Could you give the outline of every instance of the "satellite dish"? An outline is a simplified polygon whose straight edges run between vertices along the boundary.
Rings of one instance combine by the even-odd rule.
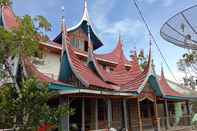
[[[166,22],[165,22],[160,31],[162,38],[171,43],[177,46],[188,49],[197,50],[197,13],[196,15],[197,9],[197,5],[195,5],[180,12],[176,14],[172,17]]]

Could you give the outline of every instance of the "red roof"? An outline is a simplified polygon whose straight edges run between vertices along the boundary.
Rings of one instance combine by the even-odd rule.
[[[119,59],[119,62],[114,71],[110,72],[108,72],[102,68],[100,64],[96,61],[93,53],[92,52],[92,57],[96,72],[87,66],[87,64],[80,60],[80,59],[74,52],[74,48],[69,44],[67,45],[68,49],[68,55],[70,60],[70,64],[73,70],[73,71],[78,78],[87,85],[93,85],[98,87],[102,87],[110,89],[116,89],[122,90],[120,89],[125,89],[125,85],[126,87],[130,86],[129,87],[128,89],[133,91],[133,89],[135,89],[141,85],[144,81],[147,75],[148,75],[150,65],[149,63],[143,73],[137,74],[126,70],[122,61],[122,59]],[[136,60],[134,66],[137,70],[138,69],[140,68],[135,65],[137,65]],[[122,57],[123,56],[123,52],[122,54],[118,57]],[[141,70],[138,70],[137,73],[141,72]],[[138,84],[140,85],[136,85],[136,81]],[[132,73],[134,74],[136,75],[132,75]],[[150,64],[150,59],[149,62]],[[110,82],[111,84],[108,83]]]
[[[50,82],[48,83],[52,82],[57,83],[61,83],[45,75],[39,71],[37,69],[33,64],[30,59],[26,58],[23,58],[23,60],[26,70],[28,74],[28,75],[32,75],[37,78],[41,81],[46,82]]]
[[[131,65],[130,72],[132,76],[136,76],[142,73],[142,71],[140,65],[139,65],[136,51],[135,51],[133,56],[132,57]]]
[[[81,82],[87,86],[94,86],[103,88],[112,89],[116,89],[114,88],[113,88],[111,84],[108,84],[102,80],[102,79],[97,76],[95,72],[88,67],[87,64],[86,64],[78,58],[70,44],[67,44],[67,52],[70,65],[73,72],[80,81],[81,79]]]
[[[130,63],[126,57],[125,56],[123,50],[123,45],[121,39],[120,41],[120,37],[119,39],[116,47],[112,52],[105,54],[96,54],[95,56],[102,59],[118,63],[120,58],[121,59],[122,59],[125,65],[126,64],[130,64]]]
[[[168,96],[183,96],[178,92],[177,92],[171,88],[169,84],[167,82],[164,75],[163,68],[161,70],[161,74],[160,81],[159,79],[160,85],[161,87],[164,92],[165,95]]]
[[[151,49],[150,47],[149,54],[148,63],[144,69],[142,73],[139,66],[137,61],[137,56],[138,55],[134,54],[133,59],[133,64],[134,68],[137,68],[135,69],[131,69],[130,71],[132,75],[133,73],[133,78],[135,79],[133,79],[124,85],[126,87],[125,90],[138,91],[138,89],[142,86],[144,85],[147,80],[148,76],[149,78],[150,73],[152,70],[152,62],[151,53]]]
[[[5,28],[9,29],[16,28],[20,25],[19,24],[17,21],[17,18],[14,13],[10,6],[3,6],[2,9],[3,25],[4,23]]]

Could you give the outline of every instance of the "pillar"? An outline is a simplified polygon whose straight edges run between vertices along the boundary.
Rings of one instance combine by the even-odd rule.
[[[125,124],[124,122],[125,126],[125,131],[128,131],[128,121],[127,108],[127,103],[126,99],[123,99],[123,108],[124,116],[124,120]]]
[[[82,126],[82,131],[85,131],[85,100],[86,99],[82,98],[82,124],[81,122]]]
[[[95,99],[95,129],[98,130],[98,99]]]
[[[60,130],[63,131],[69,131],[70,130],[69,127],[70,127],[69,124],[69,114],[67,115],[66,116],[61,118],[60,121]],[[61,106],[65,106],[65,105],[69,106],[69,97],[60,97],[59,101]]]
[[[143,131],[142,122],[141,115],[140,102],[138,98],[137,103],[138,107],[138,111],[139,125],[139,130],[142,131]]]
[[[108,124],[108,128],[111,128],[112,124],[112,109],[110,97],[107,101],[107,116]]]
[[[161,131],[160,119],[158,113],[157,103],[157,99],[155,98],[154,104],[155,112],[155,118],[157,131]]]
[[[186,101],[186,105],[188,118],[188,124],[191,125],[191,117],[190,119],[191,115],[191,111],[190,108],[189,101]]]
[[[165,105],[164,103],[165,108],[166,120],[166,128],[169,129],[170,128],[169,117],[169,112],[167,100],[165,100]]]

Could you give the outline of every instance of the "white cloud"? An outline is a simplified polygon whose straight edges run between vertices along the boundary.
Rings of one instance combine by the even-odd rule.
[[[107,24],[106,23],[105,28],[102,33],[105,34],[114,35],[120,32],[123,35],[129,37],[136,37],[144,31],[144,26],[141,22],[137,20],[135,21],[131,19],[126,18],[124,19],[111,24]]]
[[[176,77],[176,80],[174,78],[171,73],[170,73],[167,70],[165,71],[165,77],[170,80],[175,82],[178,82],[180,84],[183,82],[184,73],[180,72],[180,71],[173,72],[174,76]],[[177,80],[177,81],[176,81]]]
[[[110,3],[111,4],[107,4],[110,2],[107,0],[98,0],[94,2],[94,6],[92,7],[90,12],[93,12],[92,17],[93,15],[93,22],[95,26],[96,24],[95,28],[97,28],[100,33],[99,32],[100,37],[102,35],[109,35],[113,36],[118,34],[119,33],[124,36],[128,38],[129,37],[136,37],[143,34],[141,33],[144,33],[144,25],[138,20],[133,20],[130,18],[126,18],[112,22],[108,19],[111,18],[108,16],[112,9],[115,5],[116,1],[115,0],[111,0]]]
[[[170,6],[176,1],[174,0],[163,0],[164,7],[165,6]]]
[[[172,5],[175,1],[176,0],[138,0],[141,2],[146,2],[150,4],[153,4],[157,2],[161,3],[163,6],[167,7]]]

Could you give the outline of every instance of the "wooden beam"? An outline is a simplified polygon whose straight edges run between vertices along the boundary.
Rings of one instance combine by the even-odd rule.
[[[112,124],[112,111],[111,100],[112,99],[108,98],[107,103],[107,116],[108,124],[108,128],[111,128]]]
[[[69,121],[69,115],[66,116],[60,119],[60,130],[63,131],[69,131],[70,130]],[[65,106],[65,105],[69,106],[69,97],[60,97],[59,100],[59,102],[61,106]]]
[[[98,99],[95,99],[95,129],[98,130]]]
[[[156,126],[158,127],[156,127],[158,131],[162,130],[161,129],[160,123],[160,119],[158,114],[158,110],[156,96],[155,99],[154,104],[155,112],[155,116]]]
[[[124,116],[124,120],[125,124],[124,122],[125,126],[125,131],[128,131],[128,117],[127,113],[128,115],[127,110],[127,103],[126,99],[123,99],[123,106]]]
[[[139,130],[142,131],[143,131],[142,123],[141,114],[140,104],[140,100],[138,99],[137,98],[138,111],[139,125]]]
[[[166,120],[166,128],[169,129],[170,129],[169,117],[169,113],[168,104],[167,100],[163,101],[166,102],[164,104],[165,108]]]
[[[187,110],[188,117],[188,121],[189,123],[187,124],[191,125],[191,117],[190,119],[191,113],[190,108],[189,101],[185,101]]]
[[[82,124],[81,122],[82,126],[82,131],[85,131],[85,100],[86,99],[82,98]]]

